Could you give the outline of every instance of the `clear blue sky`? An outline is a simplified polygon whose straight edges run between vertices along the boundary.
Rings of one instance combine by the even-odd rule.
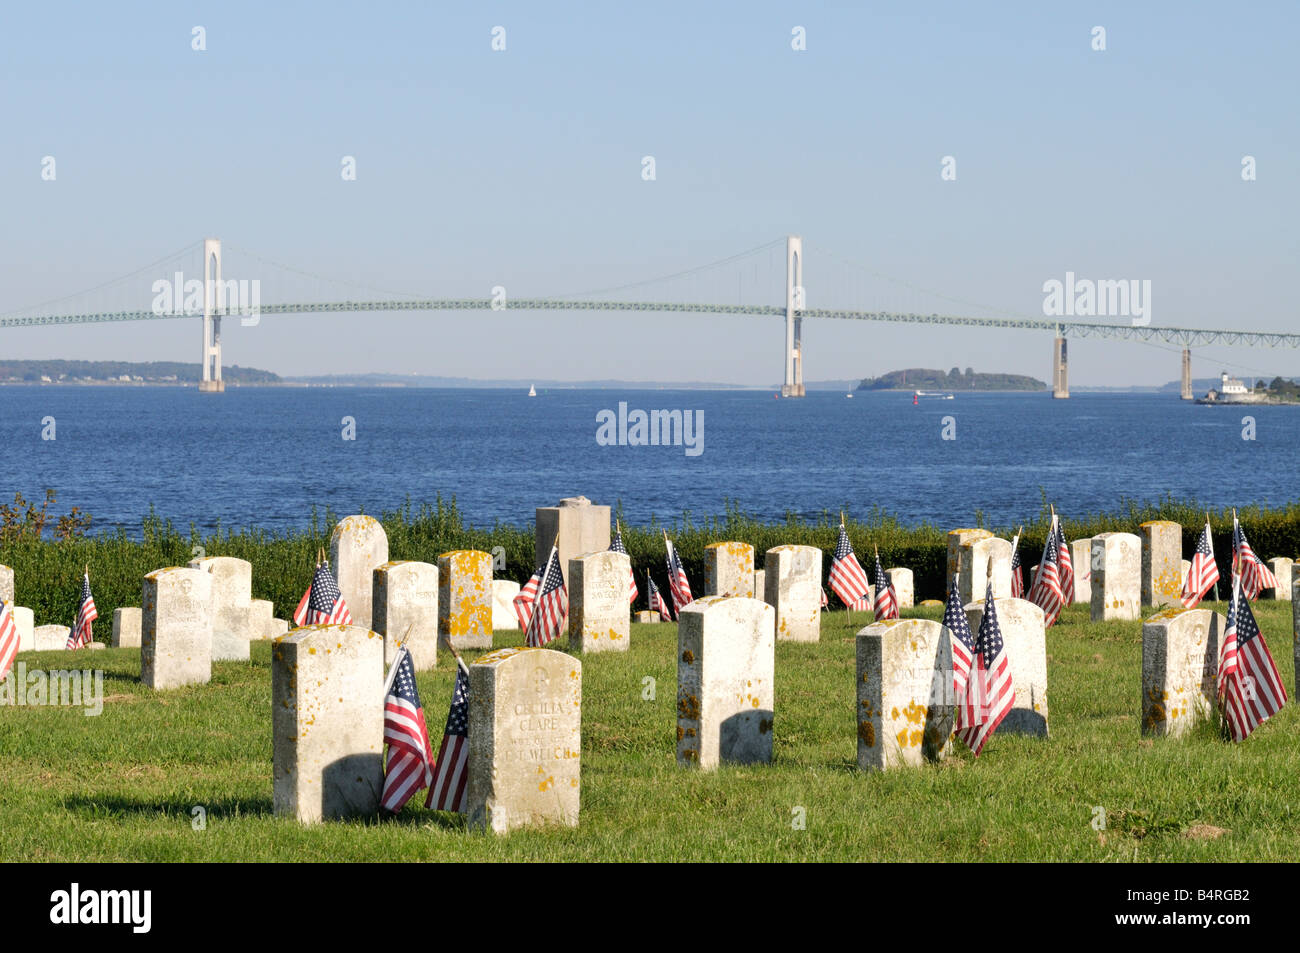
[[[1072,271],[1083,277],[1151,279],[1153,323],[1294,330],[1300,156],[1295,49],[1300,7],[1293,3],[1035,3],[995,4],[482,4],[8,4],[0,15],[0,192],[7,226],[0,235],[0,313],[93,286],[209,235],[313,272],[411,294],[488,296],[500,284],[514,297],[584,291],[679,271],[797,232],[807,240],[808,305],[1041,314],[1044,281]],[[475,376],[780,382],[782,327],[775,318],[478,314],[267,317],[254,329],[226,323],[226,361],[291,373],[386,371]],[[1050,338],[1019,333],[809,322],[805,331],[806,378],[858,377],[909,364],[1047,374]],[[0,330],[0,355],[198,360],[194,321]],[[1077,341],[1070,351],[1075,384],[1159,383],[1177,376],[1178,354],[1135,344]],[[1212,348],[1195,356],[1196,375],[1216,373],[1224,361],[1259,372],[1300,374],[1299,352]],[[944,301],[883,282],[861,282],[823,253],[971,305]],[[151,274],[113,297],[114,306],[149,307]],[[1242,156],[1256,156],[1258,181],[1241,181]],[[957,181],[940,180],[942,156],[956,157]],[[341,180],[342,156],[356,156],[357,181]],[[641,156],[655,156],[657,181],[642,181]],[[41,158],[55,156],[57,180],[41,181]],[[507,50],[490,50],[493,26],[506,27]],[[206,28],[206,52],[191,50],[192,26]],[[1092,51],[1090,30],[1105,26],[1107,50]],[[791,50],[793,26],[806,28],[807,51]],[[727,293],[679,282],[679,293]],[[717,283],[740,294],[735,275]]]

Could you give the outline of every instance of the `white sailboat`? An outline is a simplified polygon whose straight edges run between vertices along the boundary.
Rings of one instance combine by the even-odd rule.
[[[537,397],[535,386],[531,385],[528,394],[529,397]]]

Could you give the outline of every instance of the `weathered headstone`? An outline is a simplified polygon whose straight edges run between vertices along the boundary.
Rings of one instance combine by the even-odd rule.
[[[556,544],[561,569],[567,586],[569,560],[580,554],[608,549],[610,542],[610,507],[606,505],[594,505],[584,496],[562,499],[556,507],[538,507],[535,511],[535,566],[542,566],[549,555],[552,542]]]
[[[372,614],[373,630],[384,636],[384,665],[389,666],[396,659],[398,645],[404,640],[416,671],[432,669],[437,665],[438,635],[439,573],[437,566],[417,561],[391,561],[373,570]]]
[[[141,681],[150,688],[157,690],[176,688],[191,684],[207,684],[211,679],[212,623],[210,607],[212,575],[197,569],[171,567],[153,571],[144,577],[142,598]]]
[[[820,604],[822,571],[822,551],[816,547],[796,545],[781,545],[768,550],[765,556],[765,601],[776,610],[776,638],[780,640],[803,641],[818,641],[820,637]]]
[[[14,623],[19,642],[18,652],[34,650],[35,646],[35,638],[34,613],[32,609],[27,607],[14,606],[12,610]]]
[[[1190,561],[1184,559],[1180,561],[1180,593],[1186,589],[1187,581],[1190,571],[1191,565]]]
[[[1210,718],[1216,704],[1216,676],[1219,650],[1226,627],[1226,617],[1209,609],[1169,607],[1145,620],[1142,630],[1141,734],[1176,737],[1189,732],[1196,722]]]
[[[982,529],[960,528],[949,531],[947,535],[947,559],[945,579],[951,579],[955,575],[960,575],[962,568],[962,553],[963,545],[978,539],[992,538],[993,534],[989,531]]]
[[[739,763],[769,762],[772,757],[774,710],[775,626],[777,611],[771,604],[748,597],[705,597],[684,608],[678,621],[677,763],[709,769],[724,761]]]
[[[739,596],[749,598],[754,598],[754,549],[752,545],[742,542],[731,541],[710,543],[705,548],[705,584],[704,595]]]
[[[330,546],[330,561],[341,593],[348,607],[353,624],[369,630],[372,625],[373,570],[389,561],[388,541],[382,525],[373,517],[362,515],[352,515],[341,520],[332,531]]]
[[[1070,552],[1075,583],[1073,604],[1091,604],[1091,582],[1092,578],[1091,569],[1092,564],[1091,545],[1091,537],[1070,541]],[[1024,592],[1028,592],[1032,579],[1026,581]]]
[[[206,557],[191,560],[189,568],[205,572],[212,576],[209,609],[212,621],[212,661],[246,660],[250,658],[250,640],[255,636],[252,624],[251,597],[252,566],[248,561],[233,557]]]
[[[273,630],[274,608],[274,603],[269,600],[251,599],[249,606],[249,630],[251,639],[261,641],[270,640],[280,633]]]
[[[539,825],[577,826],[579,822],[582,677],[582,662],[567,654],[543,648],[505,648],[479,658],[470,667],[470,688],[468,748],[467,824],[471,828],[503,833],[522,826]]]
[[[1092,574],[1090,617],[1092,621],[1117,620],[1135,620],[1140,617],[1141,541],[1135,534],[1108,532],[1093,537],[1091,558]]]
[[[15,602],[15,594],[14,571],[10,566],[0,565],[0,600],[11,603]]]
[[[638,623],[647,623],[654,624],[662,621],[658,612],[649,610],[642,610],[635,613],[635,621]]]
[[[569,646],[584,652],[627,651],[630,641],[629,595],[630,561],[628,554],[606,550],[579,555],[570,560],[569,614],[568,621]]]
[[[442,554],[438,561],[438,634],[447,636],[456,649],[491,649],[493,632],[492,617],[493,592],[492,577],[492,559],[490,553],[474,550],[460,550]]]
[[[1164,520],[1143,522],[1140,527],[1141,549],[1141,595],[1142,605],[1156,607],[1181,605],[1181,588],[1179,578],[1179,570],[1181,561],[1182,529],[1180,523]]]
[[[520,584],[512,580],[494,579],[493,586],[492,626],[494,630],[519,629],[518,616],[514,610],[513,601],[520,591]]]
[[[130,647],[139,648],[141,644],[142,618],[142,610],[137,607],[122,607],[114,610],[112,624],[111,647]]]
[[[1044,611],[1039,607],[1023,598],[995,599],[995,610],[1013,680],[1015,695],[1013,707],[999,725],[996,731],[1041,736],[1049,735],[1049,718],[1045,624]],[[982,599],[964,607],[973,636],[977,635],[985,605]]]
[[[765,570],[755,570],[753,577],[753,586],[754,598],[761,600],[765,600],[766,595],[765,580]]]
[[[44,651],[61,650],[66,649],[71,627],[60,625],[48,624],[35,627],[33,633],[33,648],[37,651]]]
[[[1261,595],[1283,601],[1290,601],[1292,592],[1293,570],[1293,561],[1287,557],[1276,557],[1268,560],[1268,565],[1276,579],[1278,586],[1266,590]]]
[[[909,568],[889,568],[886,572],[894,589],[900,610],[915,607],[914,579],[913,571]],[[874,598],[874,586],[872,586],[868,598]]]
[[[275,638],[287,634],[290,629],[288,620],[277,618],[272,618],[270,628],[271,638]]]
[[[359,626],[315,625],[297,629],[274,641],[272,651],[273,810],[276,815],[291,816],[306,823],[335,818],[376,815],[383,784],[384,698],[383,640],[377,633]]]
[[[989,564],[993,564],[992,583],[995,598],[1006,598],[1011,596],[1011,542],[989,535],[965,540],[960,547],[959,594],[963,604],[983,598],[986,592]]]
[[[860,630],[856,636],[857,732],[857,760],[861,770],[881,770],[943,759],[950,751],[955,710],[952,695],[952,637],[949,629],[937,622],[920,619],[902,619],[877,622]]]

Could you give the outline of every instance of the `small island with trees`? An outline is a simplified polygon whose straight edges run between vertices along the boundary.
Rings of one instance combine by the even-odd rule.
[[[875,378],[864,378],[856,390],[923,390],[962,391],[1041,391],[1047,388],[1046,383],[1028,376],[1002,373],[977,373],[968,367],[964,372],[954,366],[949,372],[936,369],[912,368],[892,371]]]

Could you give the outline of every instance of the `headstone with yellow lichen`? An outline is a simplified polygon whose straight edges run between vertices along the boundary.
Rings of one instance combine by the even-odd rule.
[[[1141,605],[1157,607],[1181,605],[1181,582],[1180,573],[1182,538],[1182,526],[1177,522],[1162,520],[1144,522],[1140,527],[1141,551]]]
[[[857,760],[861,770],[884,770],[944,759],[950,751],[955,710],[952,689],[952,636],[950,630],[938,622],[920,619],[903,619],[878,622],[861,629],[856,636],[856,684]]]
[[[754,581],[754,547],[748,543],[732,541],[710,543],[705,548],[705,584],[704,595],[741,596],[748,598],[755,598]]]
[[[678,764],[710,769],[722,762],[757,763],[771,762],[774,719],[775,609],[764,601],[742,597],[709,596],[697,600],[682,610],[678,622],[677,671],[678,675],[676,756]]]
[[[438,637],[446,636],[457,649],[488,649],[492,647],[493,625],[493,597],[492,558],[489,553],[476,550],[460,550],[442,554],[438,561]]]
[[[469,828],[504,833],[523,826],[575,826],[579,825],[582,677],[582,662],[565,653],[542,648],[505,648],[479,658],[470,667],[470,685],[466,811]]]
[[[273,812],[277,815],[293,817],[304,823],[340,818],[373,816],[378,810],[383,783],[384,705],[383,639],[376,633],[360,626],[316,625],[296,629],[272,643]]]
[[[1016,598],[995,598],[995,609],[1015,690],[1013,706],[997,728],[997,732],[1047,736],[1049,732],[1049,718],[1045,619],[1043,610],[1032,602]],[[972,633],[978,632],[984,609],[984,601],[978,601],[964,607]]]
[[[1135,534],[1109,532],[1093,536],[1091,546],[1091,621],[1122,620],[1135,620],[1140,618],[1141,602],[1141,541]]]
[[[1216,704],[1216,677],[1219,651],[1226,626],[1226,617],[1209,609],[1170,607],[1146,619],[1142,628],[1141,731],[1143,735],[1178,737],[1190,731],[1197,722],[1210,718]]]
[[[390,561],[373,570],[373,629],[384,636],[385,665],[389,666],[396,657],[398,645],[404,644],[410,653],[415,671],[435,669],[438,659],[438,618],[439,572],[436,566],[420,561]]]
[[[767,551],[765,558],[765,601],[776,610],[776,639],[786,641],[818,641],[820,637],[822,576],[822,552],[820,548],[800,545],[781,545]]]
[[[630,560],[627,554],[608,550],[578,555],[570,560],[569,575],[570,579],[568,629],[570,647],[584,652],[627,651],[630,641],[630,605],[629,600]]]
[[[341,520],[332,531],[330,546],[330,561],[341,593],[348,607],[353,624],[369,630],[372,625],[372,576],[374,569],[389,561],[388,541],[382,525],[373,517],[362,515],[352,515]]]
[[[207,572],[190,568],[171,567],[153,571],[144,577],[142,597],[141,662],[141,681],[150,688],[160,690],[207,683],[211,680],[212,618],[210,606],[212,578]]]

